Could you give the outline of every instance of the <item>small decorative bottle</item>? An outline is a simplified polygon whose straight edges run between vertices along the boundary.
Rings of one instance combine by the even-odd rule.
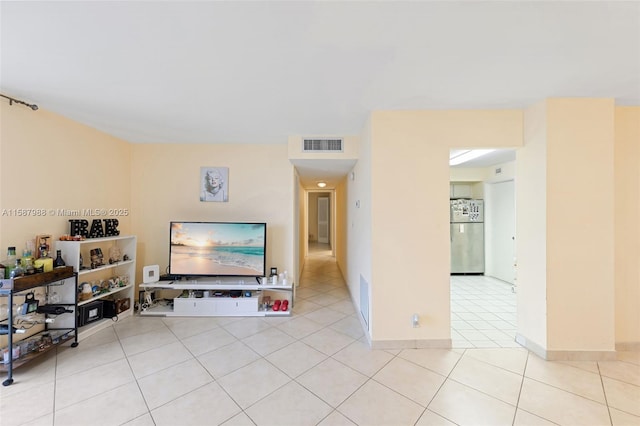
[[[22,259],[24,263],[24,267],[25,275],[31,275],[35,273],[35,269],[33,263],[33,258],[31,257],[27,257]]]
[[[57,250],[57,255],[55,260],[54,261],[54,266],[55,268],[62,267],[66,265],[61,255],[61,250]]]
[[[9,279],[10,278],[17,278],[25,275],[25,272],[21,265],[21,260],[16,258],[15,263],[15,267],[11,270]]]
[[[7,258],[4,264],[5,268],[5,272],[3,278],[9,279],[10,278],[10,274],[11,272],[14,267],[16,258],[16,248],[12,246],[9,246],[7,252]]]

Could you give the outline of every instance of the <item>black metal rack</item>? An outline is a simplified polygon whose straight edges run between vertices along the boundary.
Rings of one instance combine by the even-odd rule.
[[[0,297],[8,297],[8,319],[0,321],[7,323],[6,331],[8,342],[8,362],[0,364],[0,372],[7,371],[7,378],[3,383],[4,387],[13,384],[13,369],[25,364],[45,353],[68,341],[73,340],[71,346],[75,348],[78,344],[77,315],[77,273],[73,272],[73,268],[69,266],[55,269],[51,271],[12,279],[0,280]],[[65,292],[67,296],[66,302],[54,304],[66,307],[73,307],[73,313],[63,313],[59,315],[70,315],[72,319],[66,322],[71,322],[73,326],[65,327],[52,327],[45,321],[43,330],[28,336],[30,340],[48,333],[48,337],[38,347],[14,360],[13,356],[14,338],[14,311],[13,306],[14,296],[25,291],[39,287],[48,287],[59,282],[64,282]],[[72,278],[73,284],[64,281]],[[53,314],[43,314],[46,319]]]

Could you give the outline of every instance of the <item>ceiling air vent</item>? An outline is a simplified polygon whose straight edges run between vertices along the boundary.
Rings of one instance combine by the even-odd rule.
[[[331,139],[303,139],[303,152],[343,152],[343,139],[337,138]]]

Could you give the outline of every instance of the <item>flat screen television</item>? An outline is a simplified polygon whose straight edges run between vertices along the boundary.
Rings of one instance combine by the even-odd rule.
[[[260,277],[266,275],[266,223],[224,222],[185,222],[171,221],[170,226],[170,244],[169,273],[173,275],[186,276],[217,276]]]

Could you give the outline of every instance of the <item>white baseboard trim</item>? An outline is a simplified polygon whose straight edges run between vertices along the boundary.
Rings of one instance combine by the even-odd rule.
[[[421,339],[417,340],[385,340],[371,341],[370,344],[372,349],[450,349],[452,346],[451,339]]]
[[[543,359],[550,361],[609,361],[616,360],[616,351],[592,351],[588,350],[584,351],[560,350],[547,350],[538,344],[517,333],[516,335],[516,342]]]

